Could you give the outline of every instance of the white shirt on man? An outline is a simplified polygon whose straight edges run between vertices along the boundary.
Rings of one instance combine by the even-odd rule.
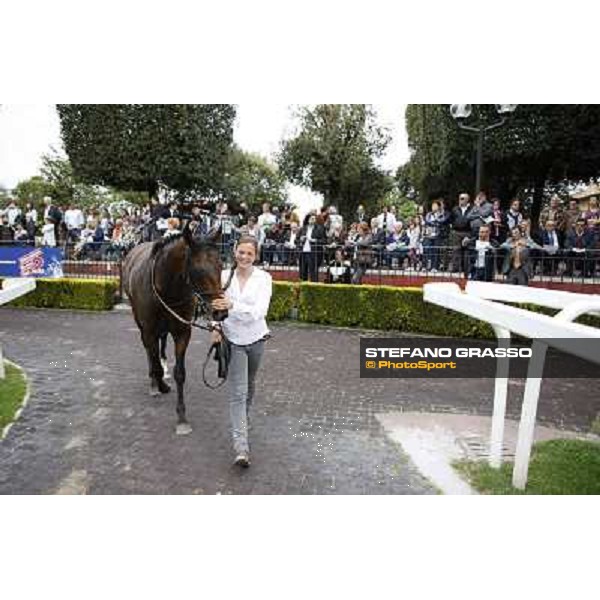
[[[309,225],[307,228],[306,235],[306,240],[303,247],[303,252],[311,252],[311,243],[312,235],[314,227],[313,225]]]
[[[68,209],[64,215],[64,221],[67,226],[68,230],[75,229],[81,229],[85,223],[85,219],[83,213],[80,209]]]
[[[379,230],[384,229],[387,233],[391,233],[394,231],[396,223],[396,219],[393,213],[389,212],[387,214],[385,213],[380,214],[377,219],[378,225]]]
[[[56,247],[55,226],[51,223],[47,223],[42,227],[43,243],[44,246],[52,247]]]
[[[264,230],[270,228],[272,225],[277,223],[277,219],[275,215],[270,212],[262,213],[258,218],[257,222],[259,227]]]
[[[241,291],[237,274],[232,277],[231,283],[225,293],[228,299],[234,304],[229,311],[228,318],[221,325],[226,336],[233,344],[243,346],[250,345],[264,338],[269,332],[266,320],[272,293],[272,279],[270,274],[254,266],[252,272]],[[223,270],[222,275],[222,285],[225,286],[229,280],[231,270]]]
[[[491,245],[490,241],[476,240],[476,244],[475,248],[477,253],[476,268],[485,268],[485,260],[487,251],[490,249]]]

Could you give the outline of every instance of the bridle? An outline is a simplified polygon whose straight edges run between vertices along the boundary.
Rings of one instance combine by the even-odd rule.
[[[189,252],[186,258],[185,281],[192,289],[192,295],[196,300],[195,314],[193,320],[186,320],[174,311],[172,307],[176,307],[184,303],[185,301],[169,306],[160,295],[156,287],[155,280],[155,275],[156,263],[159,253],[153,257],[151,267],[151,284],[153,293],[161,305],[171,316],[184,325],[207,331],[220,330],[220,327],[211,324],[207,325],[197,322],[200,316],[209,316],[212,310],[211,305],[211,300],[218,297],[222,294],[208,294],[195,287],[190,278],[190,272],[191,252]],[[232,266],[228,280],[222,290],[224,292],[228,289],[232,281],[238,264],[234,262]]]

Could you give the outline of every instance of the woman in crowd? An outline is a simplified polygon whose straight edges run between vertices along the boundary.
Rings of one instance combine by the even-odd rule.
[[[369,226],[365,223],[358,224],[358,236],[355,242],[355,247],[354,260],[356,265],[352,283],[358,285],[362,284],[362,279],[368,268],[372,266],[374,257],[372,248],[373,240]]]
[[[338,247],[335,251],[335,256],[333,260],[329,262],[325,283],[332,284],[350,284],[352,281],[352,270],[350,261],[347,258],[343,249]]]

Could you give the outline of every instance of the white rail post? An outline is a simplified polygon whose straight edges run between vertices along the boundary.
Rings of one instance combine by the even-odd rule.
[[[0,291],[0,305],[7,303],[14,299],[23,295],[35,289],[36,285],[35,280],[27,279],[14,279],[8,278],[3,281]],[[0,379],[4,379],[5,375],[4,362],[2,348],[0,343]]]
[[[500,469],[502,462],[502,450],[503,446],[505,418],[508,390],[510,359],[507,357],[497,359],[497,369],[496,373],[494,397],[489,463],[492,468]],[[511,343],[511,332],[507,329],[497,326],[492,326],[495,332],[498,340],[498,346],[501,348],[509,348]]]
[[[521,490],[525,489],[527,482],[529,464],[534,435],[538,403],[540,394],[543,371],[548,345],[536,340],[532,345],[533,356],[530,360],[523,400],[521,417],[519,428],[512,482],[514,487]]]

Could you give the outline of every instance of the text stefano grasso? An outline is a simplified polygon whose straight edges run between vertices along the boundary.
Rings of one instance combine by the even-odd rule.
[[[478,358],[532,358],[532,348],[481,348],[477,347],[465,348],[413,348],[398,347],[394,348],[365,348],[365,358]]]

